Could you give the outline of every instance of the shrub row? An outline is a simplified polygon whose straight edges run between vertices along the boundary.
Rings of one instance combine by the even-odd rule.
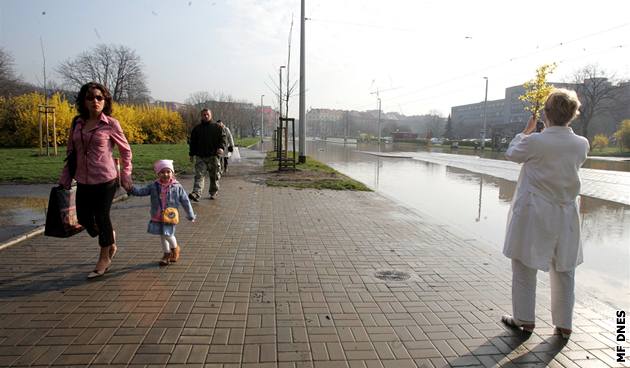
[[[182,117],[179,113],[160,106],[148,105],[126,105],[114,103],[112,116],[120,122],[128,140],[132,144],[155,143],[175,143],[185,141],[186,131]],[[39,125],[40,118],[37,107],[44,104],[44,96],[39,93],[29,93],[13,97],[0,97],[0,147],[37,147],[39,143]],[[70,124],[76,113],[74,105],[59,94],[53,94],[47,104],[55,107],[56,140],[58,145],[65,145]],[[52,115],[49,115],[49,143],[53,145],[53,122]],[[42,129],[44,136],[46,131],[44,115],[41,115]]]

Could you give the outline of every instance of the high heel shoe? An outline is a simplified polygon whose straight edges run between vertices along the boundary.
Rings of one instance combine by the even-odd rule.
[[[559,327],[556,326],[555,328],[557,332],[561,335],[563,339],[567,340],[569,339],[572,332],[572,331],[573,330]]]
[[[109,256],[110,260],[114,260],[113,259],[117,252],[117,246],[114,244],[113,243],[110,247],[109,252]]]
[[[113,231],[113,239],[114,243],[110,246],[109,251],[109,257],[112,261],[117,251],[116,238],[116,233],[117,232]]]
[[[111,261],[110,261],[106,268],[101,271],[97,270],[99,269],[94,269],[93,271],[88,274],[87,279],[92,279],[100,277],[104,275],[109,269],[111,265]]]

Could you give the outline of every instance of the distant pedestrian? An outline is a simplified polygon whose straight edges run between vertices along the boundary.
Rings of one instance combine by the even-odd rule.
[[[506,158],[517,163],[523,163],[507,222],[507,231],[503,252],[505,256],[512,259],[512,297],[513,315],[503,315],[502,320],[508,326],[522,328],[527,332],[532,332],[535,326],[536,270],[549,271],[550,275],[552,322],[563,338],[568,339],[572,331],[572,319],[574,303],[575,269],[583,260],[580,231],[578,195],[580,191],[579,169],[587,158],[589,144],[586,138],[574,134],[569,125],[578,114],[580,103],[575,92],[564,89],[554,89],[546,100],[544,107],[544,130],[540,133],[533,133],[536,128],[536,121],[532,116],[523,132],[514,137],[506,152]]]
[[[189,196],[191,200],[198,202],[203,190],[205,176],[208,175],[209,179],[209,191],[210,199],[216,198],[219,189],[220,171],[220,155],[222,155],[226,146],[226,133],[220,125],[212,121],[212,113],[209,109],[205,108],[201,110],[201,121],[198,125],[194,127],[191,133],[189,145],[189,153],[190,159],[194,164],[194,170],[195,174],[194,179],[193,189]]]
[[[221,155],[222,159],[221,165],[223,174],[227,174],[228,170],[228,161],[233,152],[234,148],[234,140],[232,134],[230,130],[221,120],[217,120],[217,123],[225,130],[227,143],[227,152],[225,152]]]
[[[179,261],[181,246],[175,237],[175,230],[176,224],[179,220],[178,208],[181,205],[187,213],[187,219],[194,222],[196,217],[186,192],[182,185],[177,181],[174,175],[174,168],[172,160],[159,160],[154,163],[154,170],[158,178],[153,182],[143,187],[134,186],[128,194],[138,196],[150,196],[151,205],[150,212],[151,217],[148,226],[148,233],[159,235],[163,250],[163,256],[159,263],[164,266]]]
[[[106,87],[98,83],[91,82],[82,86],[76,98],[76,105],[79,115],[72,121],[67,146],[67,162],[62,171],[59,184],[69,190],[73,179],[77,181],[76,204],[78,222],[85,228],[91,237],[98,237],[100,252],[95,268],[87,278],[101,277],[107,271],[117,250],[114,231],[110,217],[110,210],[118,185],[118,179],[126,190],[131,190],[132,154],[131,149],[118,121],[112,117],[112,96]],[[113,146],[119,147],[121,169],[120,179],[113,155]]]

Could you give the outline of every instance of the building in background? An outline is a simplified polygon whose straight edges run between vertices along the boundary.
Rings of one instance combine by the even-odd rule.
[[[593,117],[589,127],[588,134],[590,139],[596,134],[612,135],[616,130],[618,125],[621,120],[630,118],[630,82],[625,82],[614,85],[605,78],[594,78],[585,80],[582,84],[553,82],[549,83],[558,88],[564,88],[576,90],[583,105],[582,109],[588,108],[589,101],[597,101],[598,105],[597,112]],[[518,98],[526,92],[522,84],[505,88],[505,99],[488,101],[486,108],[486,124],[488,132],[487,138],[495,136],[510,137],[522,130],[532,114],[525,110],[525,103]],[[483,125],[483,119],[484,101],[476,103],[451,107],[451,118],[453,123],[455,134],[458,138],[479,138]],[[608,89],[607,95],[602,99],[585,96],[591,94],[595,83],[602,88]],[[577,134],[581,132],[581,121],[579,117],[572,125]]]

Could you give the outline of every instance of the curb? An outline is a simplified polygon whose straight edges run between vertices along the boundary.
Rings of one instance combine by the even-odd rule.
[[[24,234],[11,238],[4,242],[0,244],[0,251],[4,250],[23,241],[44,233],[45,225],[42,225]],[[112,203],[120,202],[125,200],[129,197],[126,193],[115,198]]]

